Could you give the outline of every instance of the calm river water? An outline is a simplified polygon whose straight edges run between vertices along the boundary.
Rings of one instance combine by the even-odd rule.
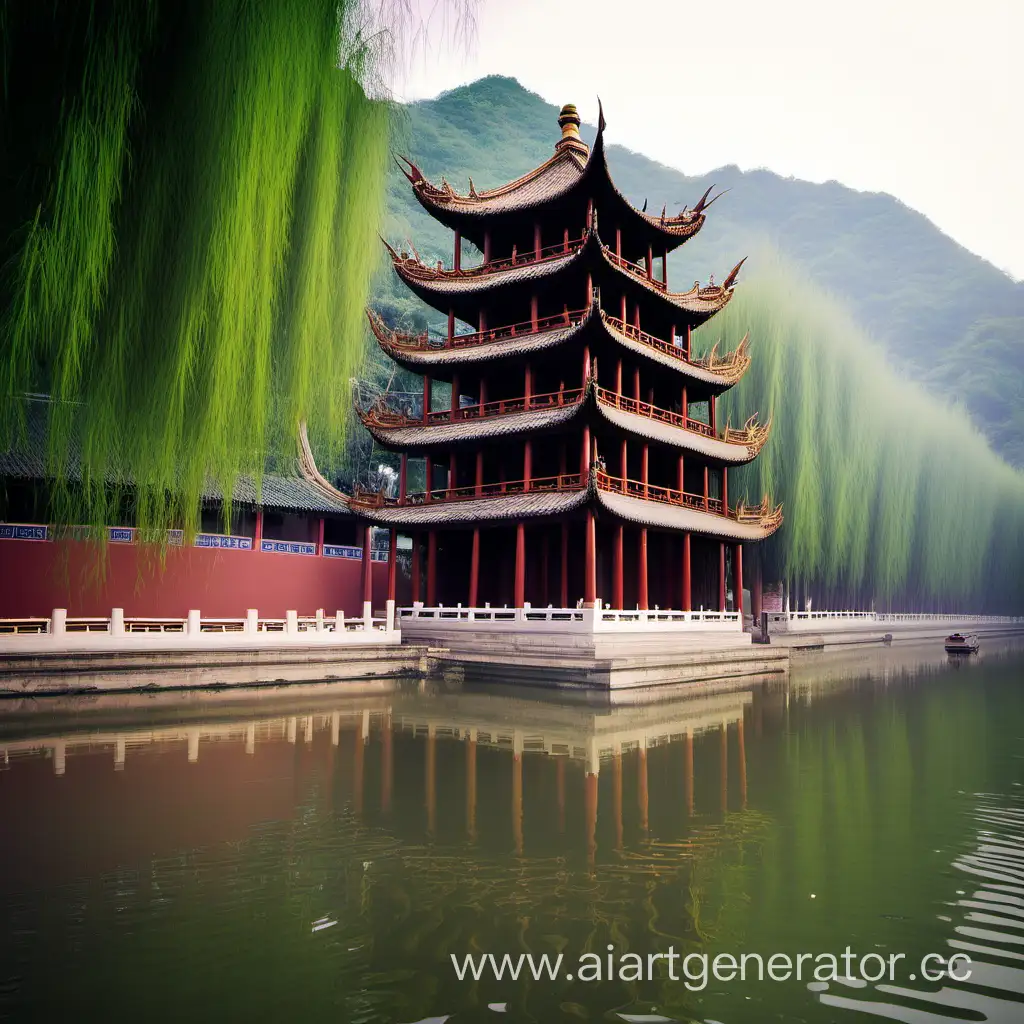
[[[68,714],[69,704],[0,705],[0,1017],[9,1020],[411,1022],[628,1020],[721,1022],[898,1020],[915,1024],[953,1020],[1024,1021],[1024,653],[992,642],[977,659],[955,667],[932,647],[804,657],[788,677],[716,692],[666,693],[612,707],[528,691],[412,686],[360,699],[309,687],[242,704],[222,694],[173,713],[144,698],[92,701],[86,712]],[[747,980],[686,981],[682,967],[645,959],[655,953],[695,954],[842,954],[848,945],[855,954],[904,955],[893,981],[815,980],[812,965],[799,980],[757,980],[756,960],[747,958]],[[458,979],[451,959],[489,954],[564,956],[559,979],[503,978]],[[923,955],[958,953],[972,959],[970,981],[926,981],[918,969]],[[612,980],[582,981],[574,975],[598,953],[604,971],[610,944],[617,972]],[[634,981],[629,953],[654,966],[653,976]]]

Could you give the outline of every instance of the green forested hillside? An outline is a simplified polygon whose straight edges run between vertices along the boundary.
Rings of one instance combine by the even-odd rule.
[[[961,405],[1006,460],[1024,466],[1024,286],[958,245],[922,216],[888,195],[856,192],[837,183],[815,184],[781,177],[769,171],[743,172],[731,165],[695,179],[614,144],[608,152],[616,182],[633,201],[658,211],[666,203],[670,212],[693,203],[710,183],[732,191],[713,207],[702,233],[670,259],[670,280],[683,287],[712,273],[721,276],[743,256],[774,248],[806,278],[844,303],[864,332],[878,341],[893,365],[946,402]],[[492,187],[524,173],[549,156],[557,136],[556,109],[509,78],[490,77],[430,101],[409,105],[397,145],[433,180],[445,176],[462,191],[471,175],[477,188]],[[421,253],[446,257],[450,252],[451,236],[425,216],[397,169],[390,184],[390,212],[385,233],[396,241],[410,237]],[[379,299],[395,315],[421,318],[425,313],[384,274]],[[615,109],[608,109],[607,139],[613,144],[616,134]],[[756,258],[743,269],[745,278],[757,274]],[[591,140],[595,130],[584,128],[584,136]]]

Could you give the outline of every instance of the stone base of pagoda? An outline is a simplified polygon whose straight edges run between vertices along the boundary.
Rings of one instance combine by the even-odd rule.
[[[499,608],[425,607],[419,604],[400,610],[399,620],[405,640],[446,649],[442,659],[463,673],[466,680],[547,686],[609,689],[709,682],[724,679],[775,674],[788,670],[789,650],[752,644],[750,635],[742,631],[738,612],[633,611],[606,609],[599,602],[592,608]]]

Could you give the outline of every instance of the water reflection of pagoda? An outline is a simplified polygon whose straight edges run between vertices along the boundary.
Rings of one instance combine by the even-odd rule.
[[[679,782],[670,786],[673,806],[662,811],[695,816],[694,739],[702,737],[718,796],[701,810],[718,814],[747,810],[745,722],[753,699],[750,691],[733,691],[656,704],[594,710],[490,695],[422,698],[385,696],[259,719],[248,717],[190,724],[85,730],[0,740],[0,766],[18,770],[23,784],[0,787],[0,807],[21,823],[19,843],[10,846],[11,868],[21,859],[15,846],[57,863],[82,856],[82,843],[50,844],[52,821],[63,817],[69,834],[84,826],[110,839],[123,831],[135,846],[157,839],[169,845],[176,826],[186,822],[192,844],[229,841],[258,820],[292,818],[299,773],[315,770],[333,787],[343,778],[350,809],[384,823],[395,811],[405,821],[417,818],[427,837],[438,832],[439,807],[455,789],[464,794],[463,838],[478,840],[478,785],[484,790],[487,821],[511,829],[515,852],[524,853],[524,819],[532,812],[531,801],[557,804],[558,832],[565,834],[567,819],[582,826],[588,860],[596,856],[600,776],[610,775],[600,800],[615,850],[623,845],[623,776],[627,773],[636,799],[629,818],[645,835],[649,825],[648,757],[667,757]],[[498,791],[503,789],[509,816],[492,814]],[[524,761],[533,765],[533,784],[524,797]],[[114,843],[104,843],[94,851],[97,860],[114,853]],[[28,813],[41,800],[51,809],[47,817]],[[191,808],[181,820],[160,808]],[[422,817],[410,813],[409,799],[420,806]],[[308,751],[301,762],[292,752]],[[478,769],[478,756],[489,759]]]
[[[740,430],[719,424],[716,400],[739,380],[750,362],[745,338],[733,352],[695,358],[690,333],[731,301],[740,264],[722,282],[675,293],[667,282],[667,254],[698,233],[705,220],[709,194],[680,215],[652,214],[634,208],[611,181],[605,156],[603,115],[592,150],[581,140],[577,110],[569,104],[559,118],[562,134],[549,161],[504,187],[463,195],[428,182],[412,162],[406,173],[417,199],[432,216],[454,231],[454,264],[450,270],[389,247],[396,272],[414,293],[448,318],[445,338],[402,334],[371,313],[372,327],[384,351],[402,366],[424,376],[422,406],[385,394],[360,413],[377,442],[402,454],[398,496],[357,492],[350,506],[369,520],[413,535],[413,597],[428,605],[594,606],[600,599],[607,608],[742,609],[742,544],[767,538],[782,522],[779,507],[729,505],[728,471],[755,458],[769,434],[752,416]],[[408,491],[409,458],[425,460],[425,491]],[[480,265],[463,267],[463,238],[483,253]],[[434,384],[450,384],[450,401],[437,408]]]

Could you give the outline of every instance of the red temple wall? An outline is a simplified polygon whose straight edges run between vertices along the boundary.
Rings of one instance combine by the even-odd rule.
[[[288,610],[310,615],[322,607],[329,616],[341,609],[347,617],[362,615],[361,560],[238,550],[191,548],[168,550],[163,567],[153,553],[134,545],[109,544],[105,577],[97,580],[95,548],[76,542],[2,540],[0,544],[0,618],[49,616],[53,608],[66,608],[71,616],[109,616],[111,608],[122,607],[127,617],[185,618],[190,609],[199,609],[204,617],[241,617],[252,607],[268,618],[283,618]],[[384,609],[387,596],[388,563],[373,562],[373,609]]]

